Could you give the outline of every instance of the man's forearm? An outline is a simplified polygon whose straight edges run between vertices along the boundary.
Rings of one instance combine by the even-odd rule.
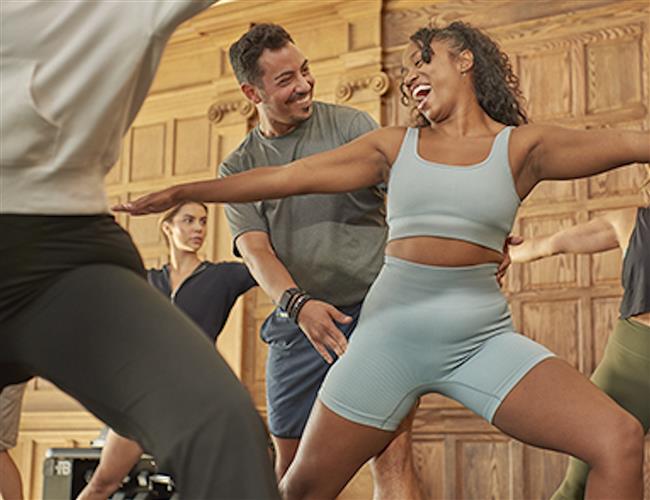
[[[290,288],[297,286],[287,269],[274,253],[266,251],[251,251],[242,253],[245,262],[258,284],[271,299],[274,303],[278,303],[284,291]]]

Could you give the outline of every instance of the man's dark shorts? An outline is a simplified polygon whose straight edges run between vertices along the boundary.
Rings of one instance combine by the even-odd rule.
[[[270,432],[278,438],[297,439],[301,437],[319,389],[330,367],[315,349],[293,320],[277,308],[265,321],[261,329],[261,337],[269,346],[266,370],[266,386],[268,421]],[[358,321],[361,304],[338,308],[353,319],[348,325],[337,324],[345,336],[349,338]]]

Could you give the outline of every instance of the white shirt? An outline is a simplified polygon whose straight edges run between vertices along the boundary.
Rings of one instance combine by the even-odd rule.
[[[167,40],[179,24],[209,6],[214,0],[131,0],[123,1],[101,0],[88,1],[66,0],[1,0],[0,5],[0,213],[29,214],[96,214],[108,211],[103,178],[118,158],[122,138],[134,119],[148,92]]]

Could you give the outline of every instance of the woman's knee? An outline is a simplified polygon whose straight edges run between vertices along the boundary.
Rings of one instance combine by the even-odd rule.
[[[644,445],[644,433],[641,423],[632,415],[624,410],[620,410],[616,425],[616,439],[613,440],[613,444],[618,444],[623,458],[628,457],[639,461],[643,461]]]
[[[301,474],[291,473],[293,472],[290,468],[288,473],[283,477],[279,484],[280,493],[282,498],[286,500],[307,500],[317,498],[328,498],[319,492],[318,477],[311,477],[307,474]]]
[[[598,444],[598,448],[592,460],[587,460],[593,466],[604,465],[619,468],[626,466],[635,467],[643,462],[644,446],[644,433],[641,423],[631,414],[621,408],[612,411],[599,431],[594,442]]]

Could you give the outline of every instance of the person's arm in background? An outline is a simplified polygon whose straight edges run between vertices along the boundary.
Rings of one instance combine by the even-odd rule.
[[[519,245],[510,247],[509,251],[512,262],[519,263],[535,261],[542,258],[565,253],[595,253],[614,249],[620,247],[616,229],[611,217],[599,217],[588,222],[569,227],[547,236],[527,239]]]

